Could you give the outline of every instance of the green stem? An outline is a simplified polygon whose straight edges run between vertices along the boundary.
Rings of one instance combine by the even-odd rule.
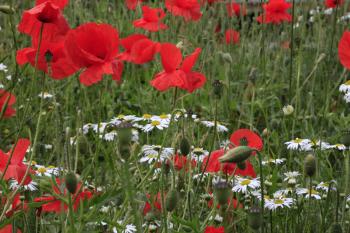
[[[258,151],[256,151],[258,155],[259,162],[260,178],[261,196],[261,222],[262,224],[261,229],[261,233],[264,233],[264,203],[265,205],[264,198],[264,183],[263,172],[262,167],[263,169],[262,160],[262,156],[260,152]]]

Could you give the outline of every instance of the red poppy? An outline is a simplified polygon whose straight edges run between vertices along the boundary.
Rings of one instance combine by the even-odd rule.
[[[211,226],[207,226],[205,229],[204,233],[225,233],[225,230],[223,226],[219,227],[215,228],[217,227]]]
[[[233,174],[243,176],[249,176],[255,178],[256,174],[254,168],[248,159],[245,161],[246,165],[246,169],[242,170],[237,167],[237,170],[236,168],[236,164],[234,163],[220,163],[218,159],[222,156],[223,156],[225,152],[224,148],[219,150],[213,151],[210,156],[206,156],[203,161],[202,165],[202,169],[206,168],[205,169],[205,172],[213,173],[217,173],[221,171],[225,174],[230,175],[232,175],[234,171],[235,173]],[[208,160],[208,164],[207,163]]]
[[[239,32],[232,29],[227,29],[229,30],[226,30],[225,34],[225,38],[226,44],[238,44],[240,39],[240,34]]]
[[[345,31],[342,36],[339,42],[338,47],[338,54],[341,64],[348,69],[350,69],[350,31]]]
[[[49,1],[59,7],[60,9],[64,9],[67,4],[68,4],[68,0],[36,0],[36,5],[37,5],[41,4],[45,2],[49,2]]]
[[[229,17],[236,16],[238,17],[242,15],[243,16],[245,16],[247,13],[246,7],[244,6],[241,7],[241,5],[235,2],[230,2],[232,3],[227,3],[226,5],[226,9]]]
[[[62,79],[67,77],[71,75],[77,71],[77,67],[72,63],[70,59],[68,59],[64,49],[64,41],[63,41],[52,43],[53,42],[42,41],[40,46],[40,50],[38,55],[37,68],[47,73],[48,73],[48,65],[46,57],[46,54],[49,53],[51,54],[50,69],[50,76],[55,79]],[[19,65],[23,65],[29,62],[34,68],[37,54],[37,45],[33,45],[33,47],[25,48],[17,51],[16,60]]]
[[[178,170],[178,171],[183,169],[184,167],[187,172],[189,166],[193,167],[192,168],[196,166],[196,161],[191,159],[192,160],[188,160],[187,157],[188,156],[180,155],[177,154],[171,158],[171,160],[173,163],[175,169]]]
[[[5,226],[1,228],[0,229],[0,233],[13,233],[13,228],[12,224],[10,224]],[[14,232],[18,233],[22,233],[21,232],[17,227],[17,230]]]
[[[77,67],[84,69],[79,78],[81,83],[87,86],[94,84],[102,80],[103,74],[112,74],[114,80],[119,81],[120,79],[123,68],[123,64],[116,59],[118,52],[119,41],[118,36],[118,31],[108,24],[86,23],[69,32],[66,38],[64,46],[66,50],[66,53]]]
[[[16,101],[16,99],[14,95],[2,89],[0,89],[0,112],[3,112],[3,116],[1,117],[7,118],[12,117],[16,113],[15,109],[12,108],[12,106]],[[7,107],[6,108],[6,109],[3,108]]]
[[[121,45],[125,48],[124,52],[118,55],[118,58],[121,60],[134,63],[137,64],[143,64],[150,61],[154,58],[155,54],[159,52],[161,46],[159,42],[154,42],[146,37],[146,36],[139,34],[135,34],[120,40]]]
[[[201,0],[200,3],[202,5],[208,4],[209,5],[219,2],[222,2],[222,0]]]
[[[156,196],[152,197],[151,196],[150,194],[146,194],[148,200],[145,204],[144,208],[143,209],[143,215],[145,216],[152,210],[160,211],[162,210],[161,205],[161,195],[159,191]],[[152,202],[152,206],[151,204]]]
[[[202,49],[198,48],[191,54],[184,59],[182,59],[182,55],[180,49],[174,45],[170,43],[165,43],[161,45],[160,53],[163,66],[165,70],[155,75],[154,79],[151,81],[151,85],[155,87],[158,91],[165,91],[172,87],[178,87],[182,89],[186,90],[191,93],[195,90],[203,86],[206,81],[206,77],[202,74],[198,72],[193,72],[192,68],[197,60],[200,53]]]
[[[263,15],[258,16],[257,21],[260,23],[264,23],[268,24],[271,23],[275,24],[279,24],[284,21],[290,22],[292,21],[292,17],[287,11],[292,5],[293,4],[287,2],[284,0],[270,0],[269,3],[263,5],[264,12]]]
[[[135,10],[138,4],[140,4],[140,3],[144,1],[142,0],[125,0],[125,3],[126,5],[129,10]]]
[[[60,7],[56,5],[51,1],[45,1],[29,10],[23,11],[22,18],[18,26],[18,30],[21,32],[31,36],[36,39],[39,39],[41,28],[43,24],[42,41],[60,41],[66,34],[70,29],[68,24],[61,12]]]
[[[336,8],[337,6],[341,6],[344,2],[344,0],[325,0],[325,6],[328,8]]]
[[[168,11],[172,13],[175,16],[180,16],[184,18],[187,21],[191,20],[196,21],[200,19],[202,15],[200,11],[200,5],[197,0],[165,0],[165,5]]]
[[[34,199],[34,202],[44,202],[41,204],[40,211],[43,212],[52,212],[59,213],[63,211],[67,211],[68,207],[68,205],[60,199],[59,199],[54,196],[43,196]],[[84,190],[71,196],[73,204],[73,209],[76,211],[81,203],[81,202],[92,198],[93,194],[92,192],[87,190]],[[59,195],[69,196],[67,195],[67,191],[65,188],[63,193],[62,194],[61,189],[54,184],[52,184],[52,188],[55,193]],[[56,178],[56,182],[58,186],[61,186],[64,182],[62,181],[58,178]],[[79,191],[81,188],[82,183],[78,183],[77,189],[75,190]]]
[[[143,17],[143,18],[134,21],[133,23],[134,27],[139,28],[143,28],[143,29],[148,31],[155,32],[160,30],[164,30],[168,28],[168,26],[161,22],[160,22],[166,15],[164,11],[160,8],[151,8],[146,5],[142,7]]]
[[[12,202],[11,209],[9,209],[6,213],[6,217],[9,218],[15,213],[23,210],[26,211],[28,210],[28,202],[26,201],[21,201],[20,196],[20,194],[16,194]],[[5,200],[6,202],[6,199]]]
[[[31,142],[27,139],[19,139],[15,147],[10,150],[9,152],[5,153],[4,152],[0,150],[0,171],[3,175],[4,171],[5,173],[3,176],[5,180],[15,179],[18,183],[22,182],[22,179],[24,179],[24,185],[30,184],[31,180],[31,179],[29,175],[28,174],[25,178],[26,169],[27,171],[27,166],[23,162],[24,157],[29,146]],[[10,158],[10,157],[12,153],[12,156],[9,165],[6,171],[6,166]],[[30,169],[29,172],[33,174],[35,172]]]
[[[252,131],[248,129],[238,129],[231,135],[230,140],[235,146],[241,145],[245,145],[258,150],[259,151],[261,151],[263,147],[263,142],[260,136]]]

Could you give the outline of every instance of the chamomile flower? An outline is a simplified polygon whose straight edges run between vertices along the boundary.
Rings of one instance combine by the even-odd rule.
[[[145,113],[147,114],[143,114],[143,116],[139,117],[134,117],[136,118],[132,121],[143,121],[150,122],[152,117],[154,116],[150,114]]]
[[[296,194],[300,196],[304,196],[306,198],[310,198],[310,197],[315,199],[320,201],[321,197],[320,193],[313,188],[311,189],[311,193],[309,189],[305,188],[297,188],[296,190]]]
[[[216,124],[216,128],[217,132],[227,132],[228,130],[228,128],[220,123],[220,122],[217,121]],[[202,125],[207,126],[205,127],[211,128],[215,126],[215,122],[213,121],[200,121]]]
[[[134,120],[138,118],[134,115],[121,115],[123,114],[119,115],[111,119],[112,120],[108,123],[114,125],[119,125],[121,122],[126,121],[130,122],[134,121],[136,121]]]
[[[209,152],[208,151],[203,149],[204,148],[193,148],[190,154],[192,159],[196,161],[197,162],[203,162],[204,158],[209,155]]]
[[[46,166],[39,165],[35,164],[37,165],[34,165],[36,175],[39,176],[49,176],[47,177],[55,176],[59,176],[62,169],[52,166],[44,167]]]
[[[319,183],[316,187],[316,191],[317,190],[328,192],[329,190],[332,191],[336,191],[336,186],[335,188],[336,181],[334,180],[329,181],[331,182],[323,182]]]
[[[287,145],[287,149],[292,150],[303,150],[305,147],[306,146],[310,143],[310,140],[308,139],[304,139],[296,138],[296,139],[286,142],[285,141],[285,145]]]
[[[88,123],[84,125],[83,126],[83,133],[84,135],[88,133],[89,133],[90,130],[94,130],[92,131],[97,132],[98,130],[98,125],[96,124]]]
[[[284,181],[288,181],[287,182],[292,179],[294,179],[294,180],[301,175],[298,171],[292,171],[284,173],[285,176]]]
[[[114,140],[117,136],[117,131],[113,130],[113,131],[103,134],[99,135],[99,137],[106,141],[110,141],[109,142]]]
[[[228,149],[230,145],[232,146],[233,145],[231,141],[227,139],[220,142],[220,148]]]
[[[350,80],[349,80],[344,83],[340,85],[339,90],[341,92],[345,93],[349,93],[350,91]]]
[[[47,92],[43,92],[39,93],[38,97],[45,99],[50,99],[54,96],[53,95]]]
[[[158,116],[156,115],[155,115],[151,117],[151,121],[157,121],[167,124],[169,124],[171,119],[171,114],[162,114]]]
[[[249,192],[249,190],[254,190],[260,187],[260,181],[256,178],[253,179],[245,178],[237,176],[235,179],[234,185],[232,189],[233,192],[238,192],[245,193],[245,194]]]
[[[287,208],[291,208],[294,202],[294,199],[292,198],[288,198],[281,195],[274,195],[274,198],[266,198],[265,201],[265,208],[271,210],[277,210],[279,207],[280,209]]]
[[[284,196],[288,196],[293,194],[295,190],[295,189],[291,187],[286,187],[288,188],[277,190],[275,193],[275,195]]]
[[[346,102],[346,103],[350,103],[350,92],[349,92],[345,94],[343,98]]]
[[[142,129],[144,132],[149,132],[156,128],[156,129],[163,130],[163,129],[168,127],[170,125],[163,121],[153,120],[151,122],[145,125]]]
[[[336,149],[342,151],[346,150],[348,148],[343,144],[336,144],[332,145],[329,145],[328,149]]]
[[[39,185],[34,181],[31,181],[31,182],[25,185],[20,186],[20,184],[17,180],[13,179],[10,179],[9,184],[9,188],[12,190],[20,189],[30,191],[34,191],[38,190],[37,186]]]
[[[119,231],[119,232],[124,233],[133,233],[137,232],[136,226],[132,224],[127,224],[129,225],[126,225],[124,230],[123,231]],[[113,233],[118,233],[118,231],[116,227],[113,228]]]
[[[161,148],[161,146],[157,145],[144,145],[141,150],[141,156],[140,162],[143,163],[148,162],[146,163],[150,164],[157,161],[158,162],[163,161],[169,158],[174,154],[174,150],[173,148],[165,147]]]
[[[276,158],[277,159],[271,159],[264,161],[262,161],[262,164],[265,165],[271,164],[280,165],[284,163],[286,159],[282,158],[284,159],[280,159]]]
[[[0,89],[4,89],[6,87],[4,85],[0,83]]]
[[[310,140],[307,144],[303,145],[300,150],[305,151],[311,151],[315,149],[325,150],[329,148],[330,144],[327,142],[326,142],[319,140]]]

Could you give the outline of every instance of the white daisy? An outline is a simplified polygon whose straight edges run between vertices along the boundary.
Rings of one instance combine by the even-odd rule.
[[[62,171],[63,170],[57,167],[51,166],[46,167],[41,165],[36,165],[38,164],[34,165],[36,175],[39,176],[47,176],[49,177],[54,176],[58,176],[60,175],[60,171]]]
[[[211,222],[213,220],[219,223],[223,222],[223,217],[218,214],[216,214],[214,218],[212,215],[209,219]]]
[[[169,124],[171,119],[171,114],[162,114],[158,116],[156,115],[155,115],[151,117],[151,121],[157,121],[167,124]]]
[[[294,111],[294,107],[291,105],[287,105],[283,107],[282,110],[284,115],[286,116],[291,115]]]
[[[134,117],[136,118],[132,121],[143,121],[150,122],[153,115],[149,114],[143,114],[143,116],[139,117]]]
[[[174,150],[173,148],[165,147],[161,148],[161,146],[157,145],[144,145],[141,150],[141,154],[142,158],[140,160],[141,163],[149,162],[147,163],[150,164],[156,161],[158,162],[163,161],[169,158],[174,154]],[[161,154],[160,152],[161,149]]]
[[[203,162],[204,158],[209,155],[209,152],[208,151],[203,149],[204,148],[193,148],[190,154],[192,159],[193,159],[197,162]]]
[[[11,75],[7,75],[5,78],[9,81],[13,80],[12,79],[12,76]]]
[[[305,188],[297,188],[296,191],[297,195],[302,196],[306,197],[304,198],[309,198],[311,195],[311,199],[312,198],[319,200],[321,199],[321,197],[320,193],[313,188],[311,189],[311,193],[309,189]]]
[[[294,202],[294,199],[292,198],[287,198],[281,195],[274,195],[274,198],[265,198],[265,208],[271,210],[275,210],[279,208],[282,209],[286,207],[290,209]]]
[[[95,132],[99,131],[98,130],[98,125],[96,124],[88,123],[84,125],[83,126],[83,133],[84,135],[88,133],[90,130],[90,129],[94,131]]]
[[[229,140],[227,139],[220,142],[220,148],[228,149],[231,144],[232,147],[232,142]]]
[[[350,92],[349,92],[345,94],[343,98],[344,98],[344,100],[348,103],[350,103]]]
[[[306,144],[301,146],[300,150],[305,151],[311,151],[318,148],[318,149],[325,150],[329,148],[330,144],[327,142],[322,141],[318,140],[311,140]]]
[[[300,173],[297,171],[292,171],[284,173],[285,176],[284,181],[289,181],[291,179],[295,179],[300,176]]]
[[[349,80],[344,83],[340,85],[339,90],[340,92],[347,93],[350,91],[350,80]]]
[[[310,143],[310,140],[308,139],[304,139],[296,138],[296,139],[286,142],[283,144],[287,145],[287,149],[294,150],[303,150],[301,149]]]
[[[262,161],[262,163],[263,165],[272,164],[278,165],[282,164],[287,160],[283,158],[284,159],[280,159],[276,158],[277,159],[271,159],[264,161]]]
[[[258,178],[251,179],[247,178],[243,178],[238,176],[234,178],[236,179],[235,180],[234,185],[232,189],[233,193],[234,192],[248,193],[249,189],[255,190],[256,189],[260,187],[260,182],[258,179]]]
[[[336,144],[332,145],[329,145],[328,149],[336,149],[342,151],[347,149],[347,147],[343,144]]]
[[[220,123],[220,122],[217,121],[216,124],[216,128],[217,132],[227,132],[228,130],[228,128]],[[213,121],[200,121],[201,123],[202,124],[207,127],[210,128],[214,127],[215,126],[215,122]]]
[[[99,137],[106,141],[110,141],[109,142],[114,140],[117,136],[117,131],[113,130],[113,131],[103,134],[99,135]]]
[[[144,126],[142,129],[144,132],[149,132],[156,128],[160,130],[164,130],[163,129],[168,127],[170,125],[168,124],[167,123],[163,121],[154,120]]]
[[[350,194],[347,198],[347,202],[350,202]]]
[[[42,92],[40,93],[39,93],[38,97],[42,98],[41,97],[44,99],[50,99],[54,96],[53,95],[47,92]]]
[[[132,224],[127,224],[129,225],[126,225],[124,230],[120,232],[123,233],[133,233],[137,232],[136,226]],[[116,227],[113,228],[113,233],[118,233],[118,231]]]
[[[113,125],[119,125],[121,122],[126,121],[131,122],[129,121],[133,121],[138,118],[134,115],[119,115],[116,117],[112,118],[112,119],[109,123]]]
[[[293,194],[295,190],[294,188],[288,187],[284,189],[281,189],[275,192],[275,195],[280,196],[288,196]]]
[[[14,179],[10,179],[9,184],[9,188],[12,190],[21,189],[30,191],[34,191],[38,190],[37,186],[39,185],[34,181],[31,181],[31,182],[25,185],[20,186],[20,185],[18,181]]]
[[[0,89],[4,89],[6,87],[4,85],[0,83]]]
[[[335,188],[336,181],[334,180],[329,181],[331,182],[323,182],[319,183],[316,187],[316,191],[317,190],[328,192],[328,191],[330,187],[330,191],[336,191],[336,186]]]
[[[44,144],[44,148],[47,150],[50,150],[54,147],[50,144]]]
[[[0,63],[0,71],[2,71],[6,73],[8,71],[7,66],[2,63]]]

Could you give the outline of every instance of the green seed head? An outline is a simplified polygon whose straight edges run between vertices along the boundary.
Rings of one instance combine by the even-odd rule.
[[[67,189],[71,194],[75,194],[77,187],[77,185],[78,183],[76,174],[72,172],[69,172],[65,177],[65,184]]]
[[[308,154],[305,159],[304,164],[305,174],[310,177],[314,175],[316,171],[316,160],[314,155],[310,154]]]
[[[186,137],[183,137],[180,142],[180,146],[181,154],[187,156],[190,152],[190,144]]]
[[[168,193],[166,197],[165,203],[166,209],[166,210],[170,212],[173,211],[176,207],[179,200],[179,195],[177,190],[175,189],[171,189]]]

